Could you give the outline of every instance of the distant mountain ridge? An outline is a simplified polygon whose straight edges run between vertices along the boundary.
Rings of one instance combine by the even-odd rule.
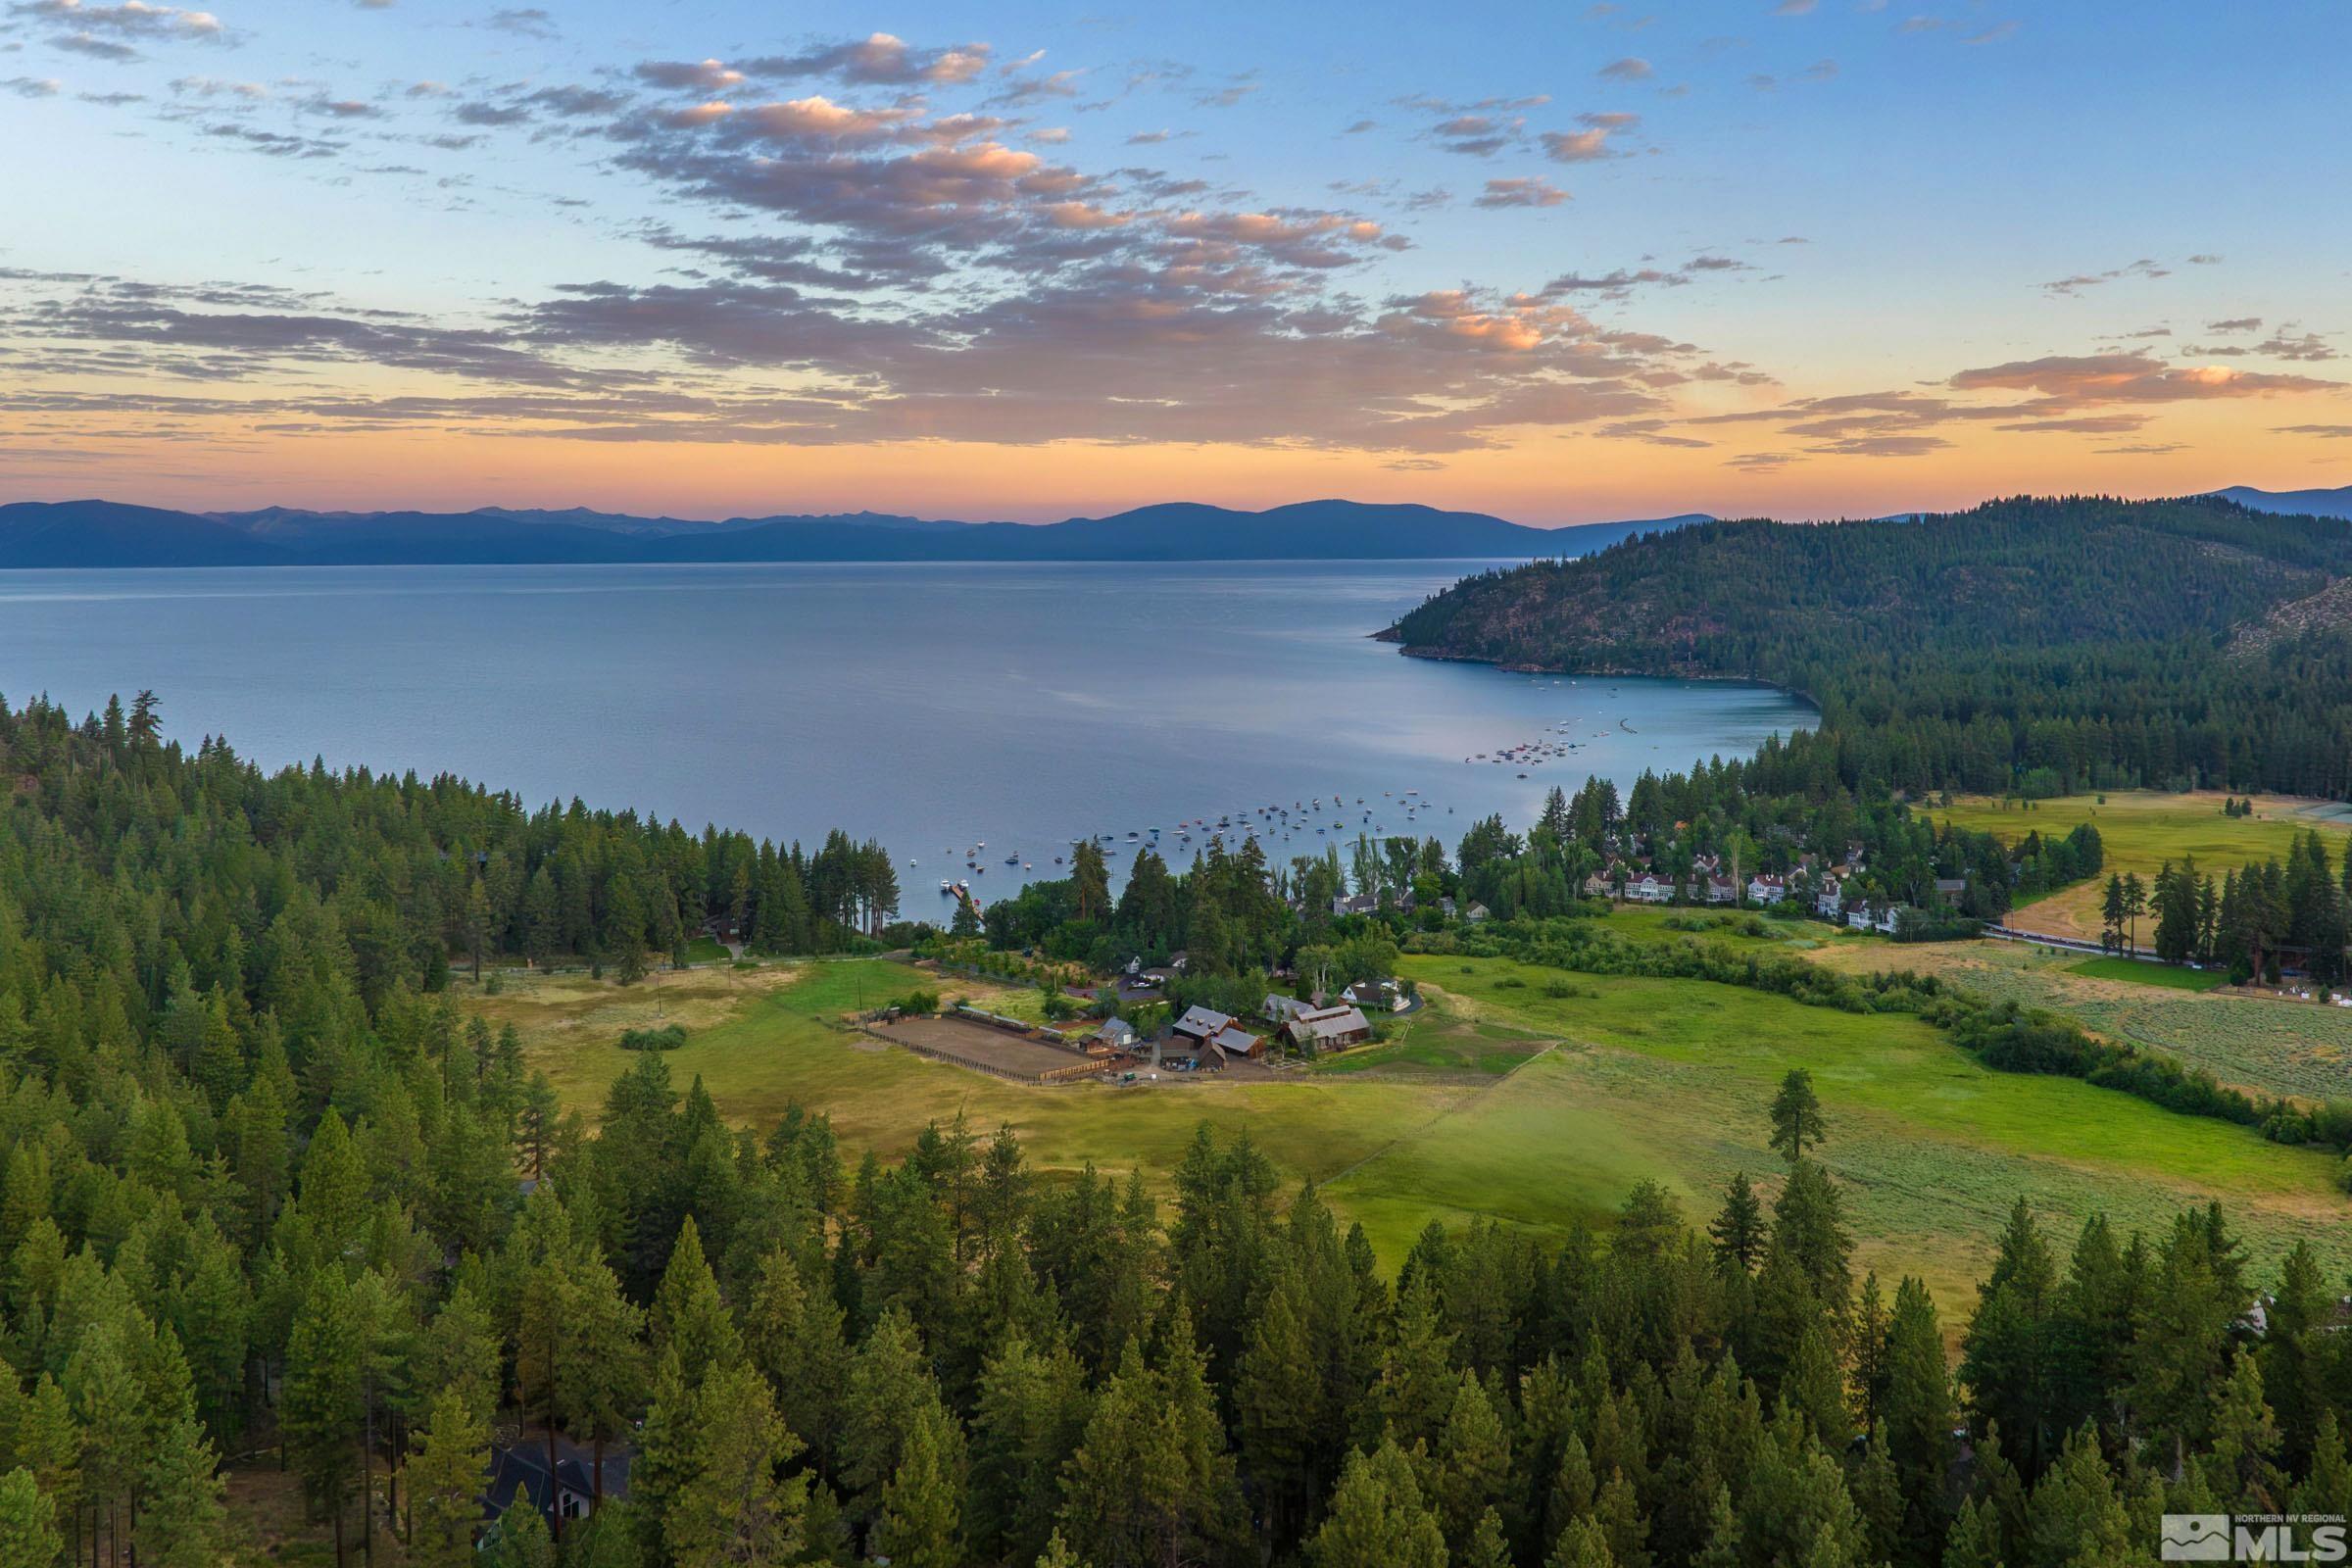
[[[2257,487],[2240,485],[2213,492],[2218,497],[2235,502],[2252,510],[2271,514],[2315,515],[2352,520],[2352,486],[2282,491],[2269,491]]]
[[[1634,536],[1712,520],[1700,514],[1542,530],[1485,514],[1407,505],[1323,500],[1250,512],[1192,503],[1160,503],[1106,516],[1034,525],[1000,521],[972,523],[878,514],[739,517],[713,522],[571,510],[485,508],[464,513],[330,512],[279,507],[240,512],[190,513],[89,500],[0,505],[0,569],[296,565],[631,564],[807,562],[1159,562],[1236,560],[1533,559],[1586,555]]]

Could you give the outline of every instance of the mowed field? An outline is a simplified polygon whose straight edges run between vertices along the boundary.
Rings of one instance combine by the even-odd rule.
[[[1487,1216],[1547,1234],[1607,1217],[1638,1180],[1660,1180],[1702,1222],[1735,1170],[1771,1181],[1779,1161],[1765,1147],[1765,1106],[1782,1073],[1798,1064],[1812,1070],[1833,1129],[1824,1157],[1845,1188],[1862,1261],[1886,1274],[1922,1274],[1950,1314],[1965,1309],[2010,1201],[2025,1193],[2062,1234],[2102,1210],[2126,1227],[2157,1228],[2181,1206],[2221,1200],[2266,1270],[2297,1236],[2323,1246],[2336,1274],[2352,1264],[2331,1159],[2068,1080],[1988,1073],[1916,1019],[1849,1015],[1709,983],[1576,976],[1498,960],[1407,959],[1430,1004],[1394,1043],[1268,1078],[1029,1088],[922,1058],[837,1027],[842,1012],[930,983],[923,971],[872,959],[746,971],[697,971],[627,991],[578,980],[478,1001],[485,1014],[517,1023],[529,1058],[591,1117],[630,1057],[613,1044],[624,1026],[685,1021],[691,1041],[667,1056],[680,1089],[698,1073],[731,1121],[765,1128],[793,1102],[829,1112],[848,1152],[903,1152],[927,1121],[963,1113],[980,1130],[1010,1123],[1042,1171],[1141,1169],[1159,1188],[1200,1122],[1251,1135],[1291,1184],[1315,1179],[1340,1210],[1363,1222],[1383,1261],[1393,1268],[1426,1223]]]
[[[2014,841],[2036,829],[2046,838],[2061,836],[2084,821],[2098,827],[2107,868],[2098,876],[2013,911],[2008,922],[2015,928],[2097,943],[2102,932],[2101,906],[2107,873],[2135,872],[2150,881],[2163,864],[2193,856],[2202,871],[2214,875],[2273,857],[2283,859],[2294,837],[2316,827],[2331,840],[2331,854],[2339,858],[2352,832],[2352,808],[2285,797],[2253,797],[2253,816],[2225,817],[2223,792],[2175,794],[2135,791],[2068,797],[2010,806],[1985,798],[1960,798],[1953,807],[1934,808],[1936,818]],[[2145,942],[2153,924],[2143,917],[2141,935]]]

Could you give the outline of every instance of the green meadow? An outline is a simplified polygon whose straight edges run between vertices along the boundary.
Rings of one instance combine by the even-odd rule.
[[[2169,1054],[2232,1085],[2258,1093],[2312,1101],[2352,1098],[2352,1009],[2244,995],[2210,987],[2216,976],[2118,959],[2082,959],[2077,955],[1994,940],[1952,943],[1827,949],[1807,956],[1815,961],[1859,974],[1891,967],[1927,973],[1986,998],[2063,1012],[2099,1035]],[[2205,983],[2199,986],[2163,983],[2167,977]]]
[[[2170,793],[2128,791],[2019,803],[1968,796],[1931,812],[1936,818],[2015,841],[2035,829],[2046,837],[2062,835],[2083,821],[2099,829],[2108,872],[2135,872],[2150,880],[2163,864],[2192,857],[2209,874],[2232,870],[2250,861],[2284,857],[2295,836],[2315,827],[2331,837],[2331,853],[2341,856],[2352,821],[2340,807],[2280,797],[2253,797],[2252,816],[2224,816],[2224,792]],[[2023,929],[2097,942],[2104,873],[2013,912],[2010,923]]]
[[[1589,977],[1496,960],[1407,958],[1430,1003],[1391,1042],[1275,1076],[1032,1088],[932,1061],[840,1028],[841,1013],[930,982],[922,971],[881,960],[818,962],[729,979],[678,975],[668,996],[579,986],[478,1004],[521,1028],[532,1065],[547,1068],[566,1101],[592,1115],[628,1058],[612,1042],[628,1023],[694,1017],[688,1045],[666,1054],[680,1088],[698,1074],[730,1120],[763,1128],[794,1102],[829,1112],[848,1152],[903,1152],[927,1121],[962,1114],[982,1130],[1009,1123],[1043,1172],[1170,1170],[1200,1122],[1252,1137],[1290,1181],[1316,1180],[1393,1267],[1426,1223],[1485,1217],[1545,1233],[1606,1219],[1637,1181],[1658,1180],[1702,1219],[1735,1170],[1770,1181],[1779,1164],[1764,1145],[1764,1104],[1788,1067],[1810,1069],[1832,1123],[1824,1158],[1844,1186],[1862,1261],[1886,1273],[1921,1273],[1947,1302],[1963,1303],[2012,1200],[2024,1193],[2063,1231],[2101,1210],[2128,1227],[2157,1227],[2180,1206],[2221,1200],[2265,1266],[2299,1235],[2321,1244],[2337,1271],[2352,1264],[2330,1159],[2070,1080],[1989,1073],[1915,1018],[1850,1015],[1707,982]]]

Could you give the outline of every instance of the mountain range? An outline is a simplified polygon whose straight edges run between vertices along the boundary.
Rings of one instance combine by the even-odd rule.
[[[2250,486],[2234,486],[2212,493],[2256,511],[2276,514],[2316,515],[2352,520],[2352,486],[2273,492]]]
[[[89,500],[0,505],[0,569],[299,565],[753,563],[765,562],[1163,562],[1216,560],[1527,559],[1587,555],[1632,536],[1711,520],[1701,514],[1543,530],[1477,513],[1326,500],[1250,512],[1190,503],[1153,505],[1106,516],[1034,525],[1001,521],[972,523],[869,513],[739,517],[713,522],[595,512],[486,508],[465,513],[331,512],[276,507],[255,511],[195,513]]]

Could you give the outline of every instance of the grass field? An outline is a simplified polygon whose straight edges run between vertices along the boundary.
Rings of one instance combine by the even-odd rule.
[[[1872,949],[1830,949],[1808,956],[1816,961],[1857,973],[1895,967],[1929,973],[1997,1002],[2010,1001],[2066,1013],[2099,1035],[2160,1050],[2212,1072],[2224,1082],[2258,1092],[2310,1099],[2352,1098],[2352,1009],[2152,985],[2140,975],[2109,979],[2100,962],[2159,974],[2167,972],[2127,960],[2090,960],[2012,943],[1978,941]]]
[[[1661,1180],[1702,1220],[1734,1170],[1770,1175],[1762,1107],[1788,1066],[1811,1068],[1833,1124],[1828,1162],[1846,1187],[1862,1260],[1886,1272],[1923,1274],[1951,1313],[1962,1308],[2011,1200],[2029,1193],[2063,1232],[2096,1209],[2129,1226],[2156,1226],[2180,1205],[2222,1199],[2266,1267],[2298,1235],[2322,1244],[2333,1270],[2352,1264],[2328,1159],[2064,1079],[1989,1074],[1914,1019],[1851,1016],[1709,983],[1572,976],[1498,960],[1407,959],[1430,1004],[1394,1043],[1269,1079],[1030,1088],[930,1061],[835,1027],[839,1013],[925,983],[922,972],[883,960],[833,961],[717,976],[693,973],[626,992],[568,980],[479,1002],[484,1011],[518,1024],[531,1063],[548,1069],[567,1102],[593,1113],[628,1058],[613,1043],[620,1027],[661,1017],[688,1024],[690,1041],[666,1058],[681,1088],[698,1073],[730,1120],[765,1127],[793,1102],[829,1111],[848,1151],[904,1152],[926,1121],[962,1112],[980,1129],[1010,1123],[1042,1171],[1139,1169],[1162,1183],[1200,1121],[1252,1136],[1291,1184],[1314,1178],[1393,1267],[1427,1221],[1486,1215],[1549,1233],[1608,1214],[1642,1178]],[[2192,1004],[2213,999],[2147,991]]]
[[[2094,978],[2195,992],[2209,991],[2220,985],[2227,977],[2217,971],[2192,969],[2121,957],[2088,958],[2069,965],[2069,972]]]
[[[1952,807],[1932,811],[1936,818],[2016,841],[2036,828],[2046,837],[2062,835],[2081,822],[2091,822],[2101,834],[2107,872],[2133,872],[2150,880],[2163,863],[2193,856],[2203,870],[2215,874],[2273,857],[2283,858],[2294,836],[2316,826],[2332,839],[2331,853],[2341,856],[2352,822],[2338,806],[2281,797],[2255,797],[2252,817],[2226,817],[2221,810],[2226,796],[2218,791],[2180,794],[2134,791],[2071,797],[2008,806],[1985,798],[1962,798]],[[2012,912],[2008,923],[2021,929],[2097,942],[2101,929],[2100,907],[2106,872]]]

